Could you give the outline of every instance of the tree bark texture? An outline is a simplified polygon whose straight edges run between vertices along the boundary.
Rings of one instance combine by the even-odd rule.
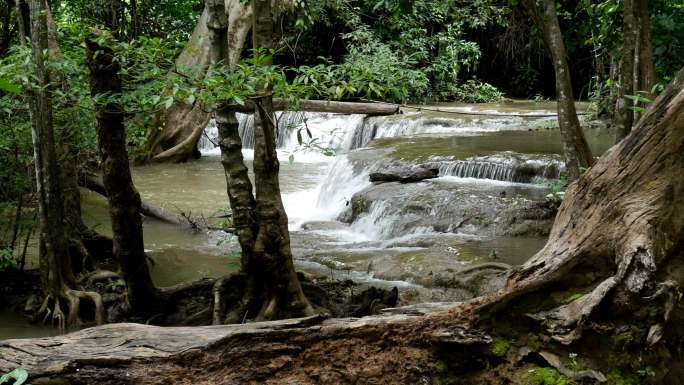
[[[31,91],[30,104],[35,167],[40,216],[40,269],[46,297],[37,314],[44,315],[44,322],[49,320],[62,329],[69,325],[81,324],[80,303],[84,298],[94,303],[95,323],[100,324],[104,321],[103,306],[100,294],[75,290],[76,284],[68,244],[68,235],[65,230],[63,192],[60,168],[54,136],[51,90],[53,86],[49,72],[46,68],[44,54],[48,49],[48,18],[49,12],[45,7],[45,0],[29,0],[31,42],[33,50],[33,64],[39,88]],[[25,9],[19,1],[17,10],[23,13]],[[27,32],[26,25],[22,25],[23,35]]]
[[[652,96],[652,89],[656,83],[656,77],[655,66],[653,56],[653,50],[651,24],[651,20],[648,0],[635,0],[635,12],[639,27],[639,50],[638,55],[640,64],[638,68],[639,74],[639,90],[645,91],[647,94]]]
[[[215,58],[222,57],[232,68],[238,63],[247,34],[251,27],[251,4],[245,3],[240,0],[225,0],[225,9],[228,24],[225,36],[225,44],[218,45],[206,43],[213,40],[209,34],[213,33],[209,25],[210,19],[210,10],[206,5],[190,40],[186,47],[176,60],[176,66],[180,69],[188,69],[201,74],[206,73]],[[150,130],[146,143],[149,159],[154,162],[183,162],[200,157],[197,145],[204,129],[211,118],[211,114],[204,112],[199,104],[188,105],[183,102],[177,102],[163,114],[157,117],[157,122]],[[226,49],[223,53],[215,51],[218,46]],[[216,1],[209,2],[215,7]]]
[[[566,58],[565,46],[556,11],[556,5],[554,0],[523,0],[522,2],[542,34],[554,66],[556,83],[556,91],[558,110],[558,118],[563,144],[565,161],[569,180],[575,180],[580,176],[582,169],[590,167],[593,163],[593,158],[577,117],[574,97],[571,84],[570,73]]]
[[[635,15],[635,0],[624,0],[623,23],[623,40],[622,57],[620,71],[619,94],[617,110],[618,114],[618,125],[616,135],[616,140],[620,141],[631,132],[634,121],[633,101],[625,96],[630,95],[635,95],[636,91],[634,82],[635,66],[635,55],[638,35],[637,22]]]
[[[134,313],[147,315],[159,307],[158,299],[159,294],[152,281],[144,249],[140,196],[133,184],[126,147],[126,136],[121,105],[116,101],[111,99],[97,108],[97,130],[99,147],[102,159],[103,181],[107,193],[114,243],[114,253],[119,263],[122,275],[126,283],[129,302]],[[116,97],[122,93],[119,73],[119,66],[111,49],[100,45],[93,39],[86,39],[87,61],[90,72],[91,91],[94,98],[106,95]]]
[[[684,68],[649,109],[631,135],[607,152],[590,171],[569,187],[546,246],[527,262],[513,272],[499,302],[506,303],[512,297],[518,297],[526,293],[537,293],[556,284],[584,288],[586,294],[568,304],[536,313],[535,318],[541,320],[554,338],[563,343],[570,343],[581,337],[583,331],[591,327],[589,319],[595,316],[598,309],[610,309],[610,316],[629,319],[632,324],[645,323],[649,334],[649,343],[654,344],[660,340],[670,321],[679,298],[676,294],[684,284],[681,259],[684,255],[684,182],[680,176],[684,164]],[[653,306],[654,314],[640,315],[639,309]]]

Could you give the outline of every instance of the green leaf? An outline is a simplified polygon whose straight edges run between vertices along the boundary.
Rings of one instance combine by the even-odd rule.
[[[3,384],[7,382],[11,379],[15,379],[13,385],[20,385],[25,384],[28,378],[28,372],[22,368],[18,368],[0,377],[0,384]]]
[[[17,94],[21,92],[21,88],[19,86],[8,81],[6,79],[0,78],[0,90],[13,94]]]

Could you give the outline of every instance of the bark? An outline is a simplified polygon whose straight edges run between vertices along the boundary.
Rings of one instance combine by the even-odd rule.
[[[593,163],[593,159],[579,122],[575,106],[575,102],[571,84],[570,73],[566,58],[565,46],[556,11],[556,5],[554,0],[523,0],[523,4],[542,33],[548,51],[553,62],[555,74],[559,124],[563,143],[565,161],[569,180],[576,180],[581,174],[583,169],[591,167]]]
[[[535,318],[543,321],[554,338],[565,343],[574,342],[590,325],[589,318],[596,322],[596,310],[600,307],[610,309],[612,317],[626,317],[633,324],[644,323],[650,333],[667,326],[673,312],[666,307],[675,305],[680,297],[669,298],[675,302],[664,306],[661,302],[679,290],[684,281],[681,264],[684,241],[684,182],[680,176],[684,162],[684,74],[684,68],[646,113],[630,136],[613,148],[584,176],[569,187],[547,244],[542,250],[512,274],[499,302],[506,303],[512,298],[546,289],[555,283],[585,286],[589,293],[566,305],[537,313]],[[639,310],[645,306],[655,307],[655,314],[639,316]]]
[[[258,228],[254,244],[252,260],[246,262],[248,275],[253,287],[259,289],[259,296],[262,303],[261,308],[256,316],[256,320],[282,319],[313,314],[313,309],[304,295],[294,267],[290,244],[287,215],[282,202],[279,183],[279,163],[276,150],[276,129],[271,89],[266,88],[263,94],[256,96],[253,100],[256,106],[254,123],[255,127],[255,146],[254,167],[256,190],[256,206],[255,210]],[[268,49],[273,47],[273,19],[270,0],[253,0],[253,43],[255,49],[261,48]]]
[[[629,137],[610,150],[592,169],[569,187],[547,246],[529,261],[511,273],[507,286],[500,292],[465,303],[453,304],[431,304],[388,310],[384,316],[355,319],[323,320],[317,317],[283,321],[194,328],[162,328],[129,324],[109,325],[49,339],[11,340],[0,343],[0,372],[23,366],[34,376],[31,382],[95,384],[213,384],[217,383],[280,384],[437,383],[476,384],[531,383],[511,381],[504,376],[511,367],[499,370],[501,359],[488,356],[489,332],[496,332],[503,341],[510,337],[554,348],[544,334],[573,345],[563,352],[581,352],[580,357],[589,360],[592,351],[605,372],[652,365],[659,370],[652,383],[676,384],[681,382],[681,309],[678,305],[684,274],[682,263],[684,239],[684,181],[680,176],[684,161],[684,68],[658,98]],[[626,345],[606,346],[608,341],[624,338],[626,331],[635,330],[625,366],[616,368],[616,360]],[[552,294],[559,289],[586,294],[554,309]],[[540,320],[547,331],[535,329],[524,320]],[[595,384],[602,376],[589,369],[577,374],[592,375]],[[546,352],[539,353],[547,362],[559,360]],[[520,356],[528,356],[531,349],[523,345]],[[474,382],[473,372],[485,374]],[[595,334],[581,338],[589,328]],[[517,366],[526,373],[529,368]]]
[[[76,286],[68,245],[68,236],[65,230],[63,195],[60,168],[55,145],[51,96],[53,84],[44,62],[44,52],[48,50],[48,13],[45,7],[45,2],[40,0],[32,0],[28,3],[30,11],[31,40],[33,51],[33,64],[39,87],[31,91],[30,104],[36,178],[40,217],[40,264],[43,286],[46,293],[46,298],[38,313],[45,314],[44,320],[50,319],[62,329],[67,325],[81,324],[80,314],[80,300],[89,299],[94,303],[96,324],[104,321],[104,312],[101,298],[98,294],[73,290]],[[23,7],[18,2],[18,10],[23,13]],[[27,25],[22,25],[23,34]],[[66,313],[62,308],[68,309]]]
[[[140,196],[133,184],[126,147],[126,136],[121,105],[115,100],[110,99],[103,105],[97,107],[97,130],[99,147],[102,158],[103,180],[108,197],[114,244],[114,253],[120,265],[122,276],[126,284],[129,302],[133,313],[147,315],[159,308],[159,294],[152,281],[144,249]],[[118,64],[111,49],[98,44],[95,39],[86,39],[87,61],[90,72],[91,91],[94,98],[108,95],[113,98],[121,95],[122,90]]]
[[[146,145],[149,160],[155,162],[183,162],[200,157],[197,144],[212,115],[202,110],[199,104],[188,105],[182,102],[177,102],[162,115],[157,115],[157,121],[150,130]],[[239,0],[225,0],[225,5],[228,21],[227,31],[225,35],[226,44],[219,47],[225,47],[225,53],[216,52],[217,45],[207,44],[211,40],[209,24],[209,9],[205,8],[194,31],[190,41],[176,61],[176,67],[180,70],[190,70],[200,75],[206,73],[210,66],[213,59],[217,57],[225,57],[228,64],[233,68],[239,60],[246,36],[251,26],[251,6]]]
[[[544,38],[544,42],[551,58],[556,76],[556,97],[558,104],[558,123],[560,127],[563,144],[563,152],[568,174],[568,181],[576,180],[581,174],[583,169],[589,168],[594,162],[577,115],[570,77],[570,69],[566,58],[565,45],[556,13],[556,2],[552,0],[523,0],[523,4],[541,32]]]
[[[655,66],[653,56],[653,49],[651,27],[651,20],[648,0],[636,0],[635,11],[638,22],[639,34],[639,50],[638,54],[639,60],[639,89],[648,93],[652,97],[652,89],[656,83],[656,77]]]
[[[635,0],[624,0],[623,23],[623,37],[622,60],[620,70],[619,95],[617,110],[618,118],[618,125],[616,133],[618,142],[627,136],[631,132],[634,121],[633,101],[625,96],[630,95],[635,95],[636,91],[634,82],[635,64],[635,54],[637,42],[637,25],[635,17]]]
[[[45,253],[41,253],[41,269],[43,277],[43,284],[52,295],[58,294],[64,285],[71,285],[75,282],[68,254],[62,220],[64,211],[62,204],[62,190],[60,182],[60,171],[55,145],[52,112],[51,90],[49,74],[44,65],[43,50],[47,49],[47,25],[43,9],[43,5],[40,1],[32,0],[29,4],[34,66],[40,87],[33,91],[32,124],[32,132],[34,151],[34,161],[36,168],[37,187],[40,216],[40,224],[41,242]]]

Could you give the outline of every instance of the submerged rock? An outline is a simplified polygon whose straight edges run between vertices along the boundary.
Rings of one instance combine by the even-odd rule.
[[[430,168],[418,166],[412,166],[408,165],[406,166],[395,166],[379,172],[370,173],[369,178],[371,182],[389,182],[412,183],[418,182],[427,179],[437,178],[439,175],[439,168]]]
[[[351,227],[362,233],[373,234],[379,239],[389,239],[422,232],[455,233],[483,236],[498,236],[505,235],[522,236],[537,235],[544,236],[548,234],[557,210],[557,205],[542,199],[546,191],[537,187],[524,188],[519,185],[485,184],[474,182],[459,182],[437,180],[427,183],[407,185],[394,182],[373,185],[355,194],[352,198],[349,207],[340,217],[340,221],[350,223]]]

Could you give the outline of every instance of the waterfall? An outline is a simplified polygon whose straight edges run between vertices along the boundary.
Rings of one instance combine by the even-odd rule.
[[[204,154],[210,154],[216,151],[216,148],[218,144],[218,128],[215,119],[211,119],[208,124],[199,140],[198,145],[198,149]]]
[[[464,160],[430,161],[425,166],[439,169],[439,176],[454,176],[464,178],[488,179],[516,183],[536,183],[544,180],[559,179],[563,168],[563,163],[559,156],[551,155],[538,155],[540,156],[518,154],[511,152],[505,152],[490,156],[474,157]]]
[[[489,132],[505,130],[527,130],[532,118],[521,116],[479,116],[457,115],[450,117],[437,117],[421,113],[411,113],[403,115],[368,117],[364,115],[351,115],[328,113],[285,111],[287,112],[276,112],[278,131],[277,148],[288,152],[303,151],[322,151],[322,149],[330,149],[336,152],[344,152],[368,146],[373,139],[426,134],[440,134],[449,135],[473,132]],[[254,118],[252,114],[238,113],[239,129],[244,149],[254,149]],[[198,148],[204,152],[212,152],[213,144],[218,144],[218,134],[213,119],[206,128],[204,136]],[[298,132],[302,139],[303,145],[299,145]],[[536,117],[535,121],[545,120]]]

